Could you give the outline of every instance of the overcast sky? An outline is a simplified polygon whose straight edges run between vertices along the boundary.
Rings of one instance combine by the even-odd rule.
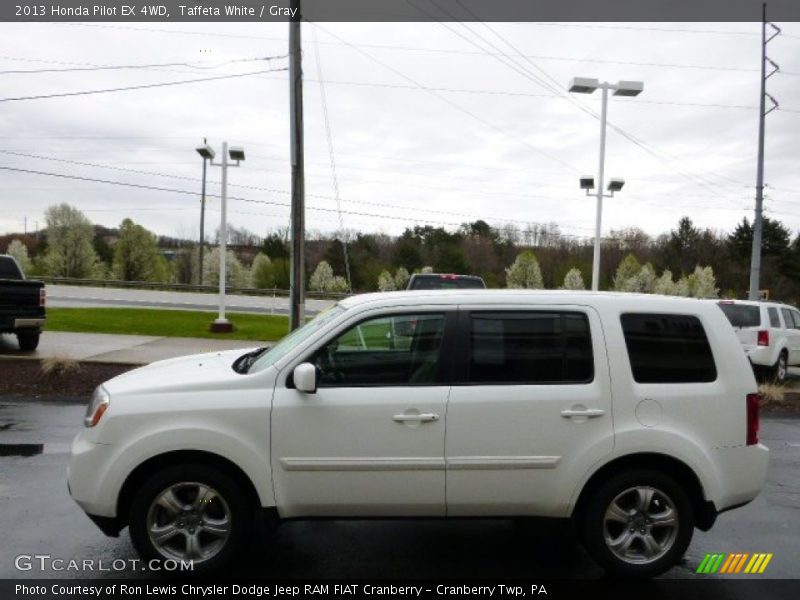
[[[566,97],[562,93],[572,76],[644,81],[644,92],[637,98],[610,98],[608,119],[628,136],[609,129],[605,175],[625,177],[624,191],[605,205],[603,230],[637,226],[654,235],[669,230],[686,214],[699,225],[728,231],[753,209],[756,166],[760,43],[760,23],[604,24],[346,24],[303,25],[307,218],[308,229],[331,232],[339,227],[316,57],[320,56],[345,228],[397,234],[409,225],[429,223],[451,227],[480,217],[493,224],[556,221],[566,235],[592,236],[595,204],[578,189],[578,175],[597,173],[599,127],[600,95]],[[289,131],[288,72],[282,71],[206,82],[93,95],[0,102],[0,166],[158,187],[189,192],[156,191],[0,169],[0,232],[43,226],[44,209],[60,201],[76,205],[94,222],[113,227],[127,216],[162,235],[198,236],[201,157],[193,151],[205,136],[219,152],[223,139],[245,148],[247,159],[230,177],[229,223],[261,234],[289,224]],[[0,23],[0,99],[151,84],[286,68],[288,59],[241,61],[287,54],[287,24],[14,24]],[[766,152],[767,214],[800,231],[800,23],[781,23],[784,34],[770,44],[769,55],[783,70],[768,81],[768,89],[782,107],[768,116]],[[20,74],[8,71],[186,62],[186,66]],[[206,232],[213,232],[219,224],[219,200],[210,200]],[[219,194],[219,169],[209,169],[209,194]]]

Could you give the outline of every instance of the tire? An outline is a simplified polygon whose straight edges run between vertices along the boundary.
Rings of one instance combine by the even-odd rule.
[[[189,572],[171,571],[177,575],[203,575],[217,572],[234,563],[241,552],[249,546],[249,535],[255,528],[255,510],[240,484],[220,470],[201,464],[186,464],[166,468],[153,475],[138,491],[133,500],[129,517],[130,535],[134,546],[144,561],[157,560],[193,561],[193,569]],[[151,531],[160,534],[161,542]]]
[[[692,505],[682,487],[671,477],[660,472],[646,469],[638,469],[615,475],[594,493],[585,513],[584,538],[586,549],[595,561],[609,574],[629,578],[648,578],[662,574],[677,563],[683,556],[691,540],[694,526]],[[663,521],[665,525],[655,525],[659,521]]]
[[[22,351],[33,351],[37,349],[40,339],[40,332],[18,332],[17,337],[19,346]]]
[[[785,383],[788,377],[788,359],[785,351],[781,351],[777,360],[770,370],[770,377],[775,383],[780,384]]]

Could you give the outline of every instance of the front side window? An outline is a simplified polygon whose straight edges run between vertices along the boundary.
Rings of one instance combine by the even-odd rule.
[[[445,319],[444,313],[382,316],[361,322],[326,344],[313,355],[310,361],[317,367],[319,375],[318,382],[319,387],[395,386],[402,385],[432,385],[437,383]]]
[[[795,329],[800,329],[800,313],[792,309],[791,313],[793,321],[793,325]]]
[[[586,314],[576,312],[540,311],[504,312],[471,312],[470,317],[469,352],[467,382],[473,384],[552,384],[587,383],[593,380],[594,368],[591,334]]]
[[[686,383],[709,382],[716,380],[717,374],[715,363],[703,325],[697,317],[690,315],[629,313],[621,315],[621,322],[634,380],[639,383]]]

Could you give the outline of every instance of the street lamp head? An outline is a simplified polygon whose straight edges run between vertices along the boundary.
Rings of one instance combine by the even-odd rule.
[[[594,179],[592,176],[583,176],[579,178],[580,185],[580,189],[591,190],[595,188]]]
[[[213,149],[209,145],[205,144],[205,145],[197,147],[196,150],[204,159],[213,160],[215,153]]]
[[[599,86],[599,79],[576,77],[571,79],[568,90],[574,93],[581,93],[592,94]]]
[[[245,153],[243,147],[230,147],[229,152],[230,159],[236,161],[241,161],[245,160]]]
[[[624,96],[633,97],[639,95],[643,90],[643,82],[639,81],[619,81],[616,86],[614,93],[615,96]]]
[[[625,183],[624,179],[620,178],[611,178],[607,187],[608,191],[613,193],[621,191]]]

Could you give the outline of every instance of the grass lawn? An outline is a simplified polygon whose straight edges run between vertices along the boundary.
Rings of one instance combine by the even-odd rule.
[[[217,312],[203,312],[172,310],[127,308],[48,308],[45,330],[90,333],[102,333],[219,339],[254,340],[276,341],[288,333],[288,317],[282,316],[230,313],[225,316],[234,324],[235,332],[228,334],[217,334],[209,332],[209,325],[217,316]]]

